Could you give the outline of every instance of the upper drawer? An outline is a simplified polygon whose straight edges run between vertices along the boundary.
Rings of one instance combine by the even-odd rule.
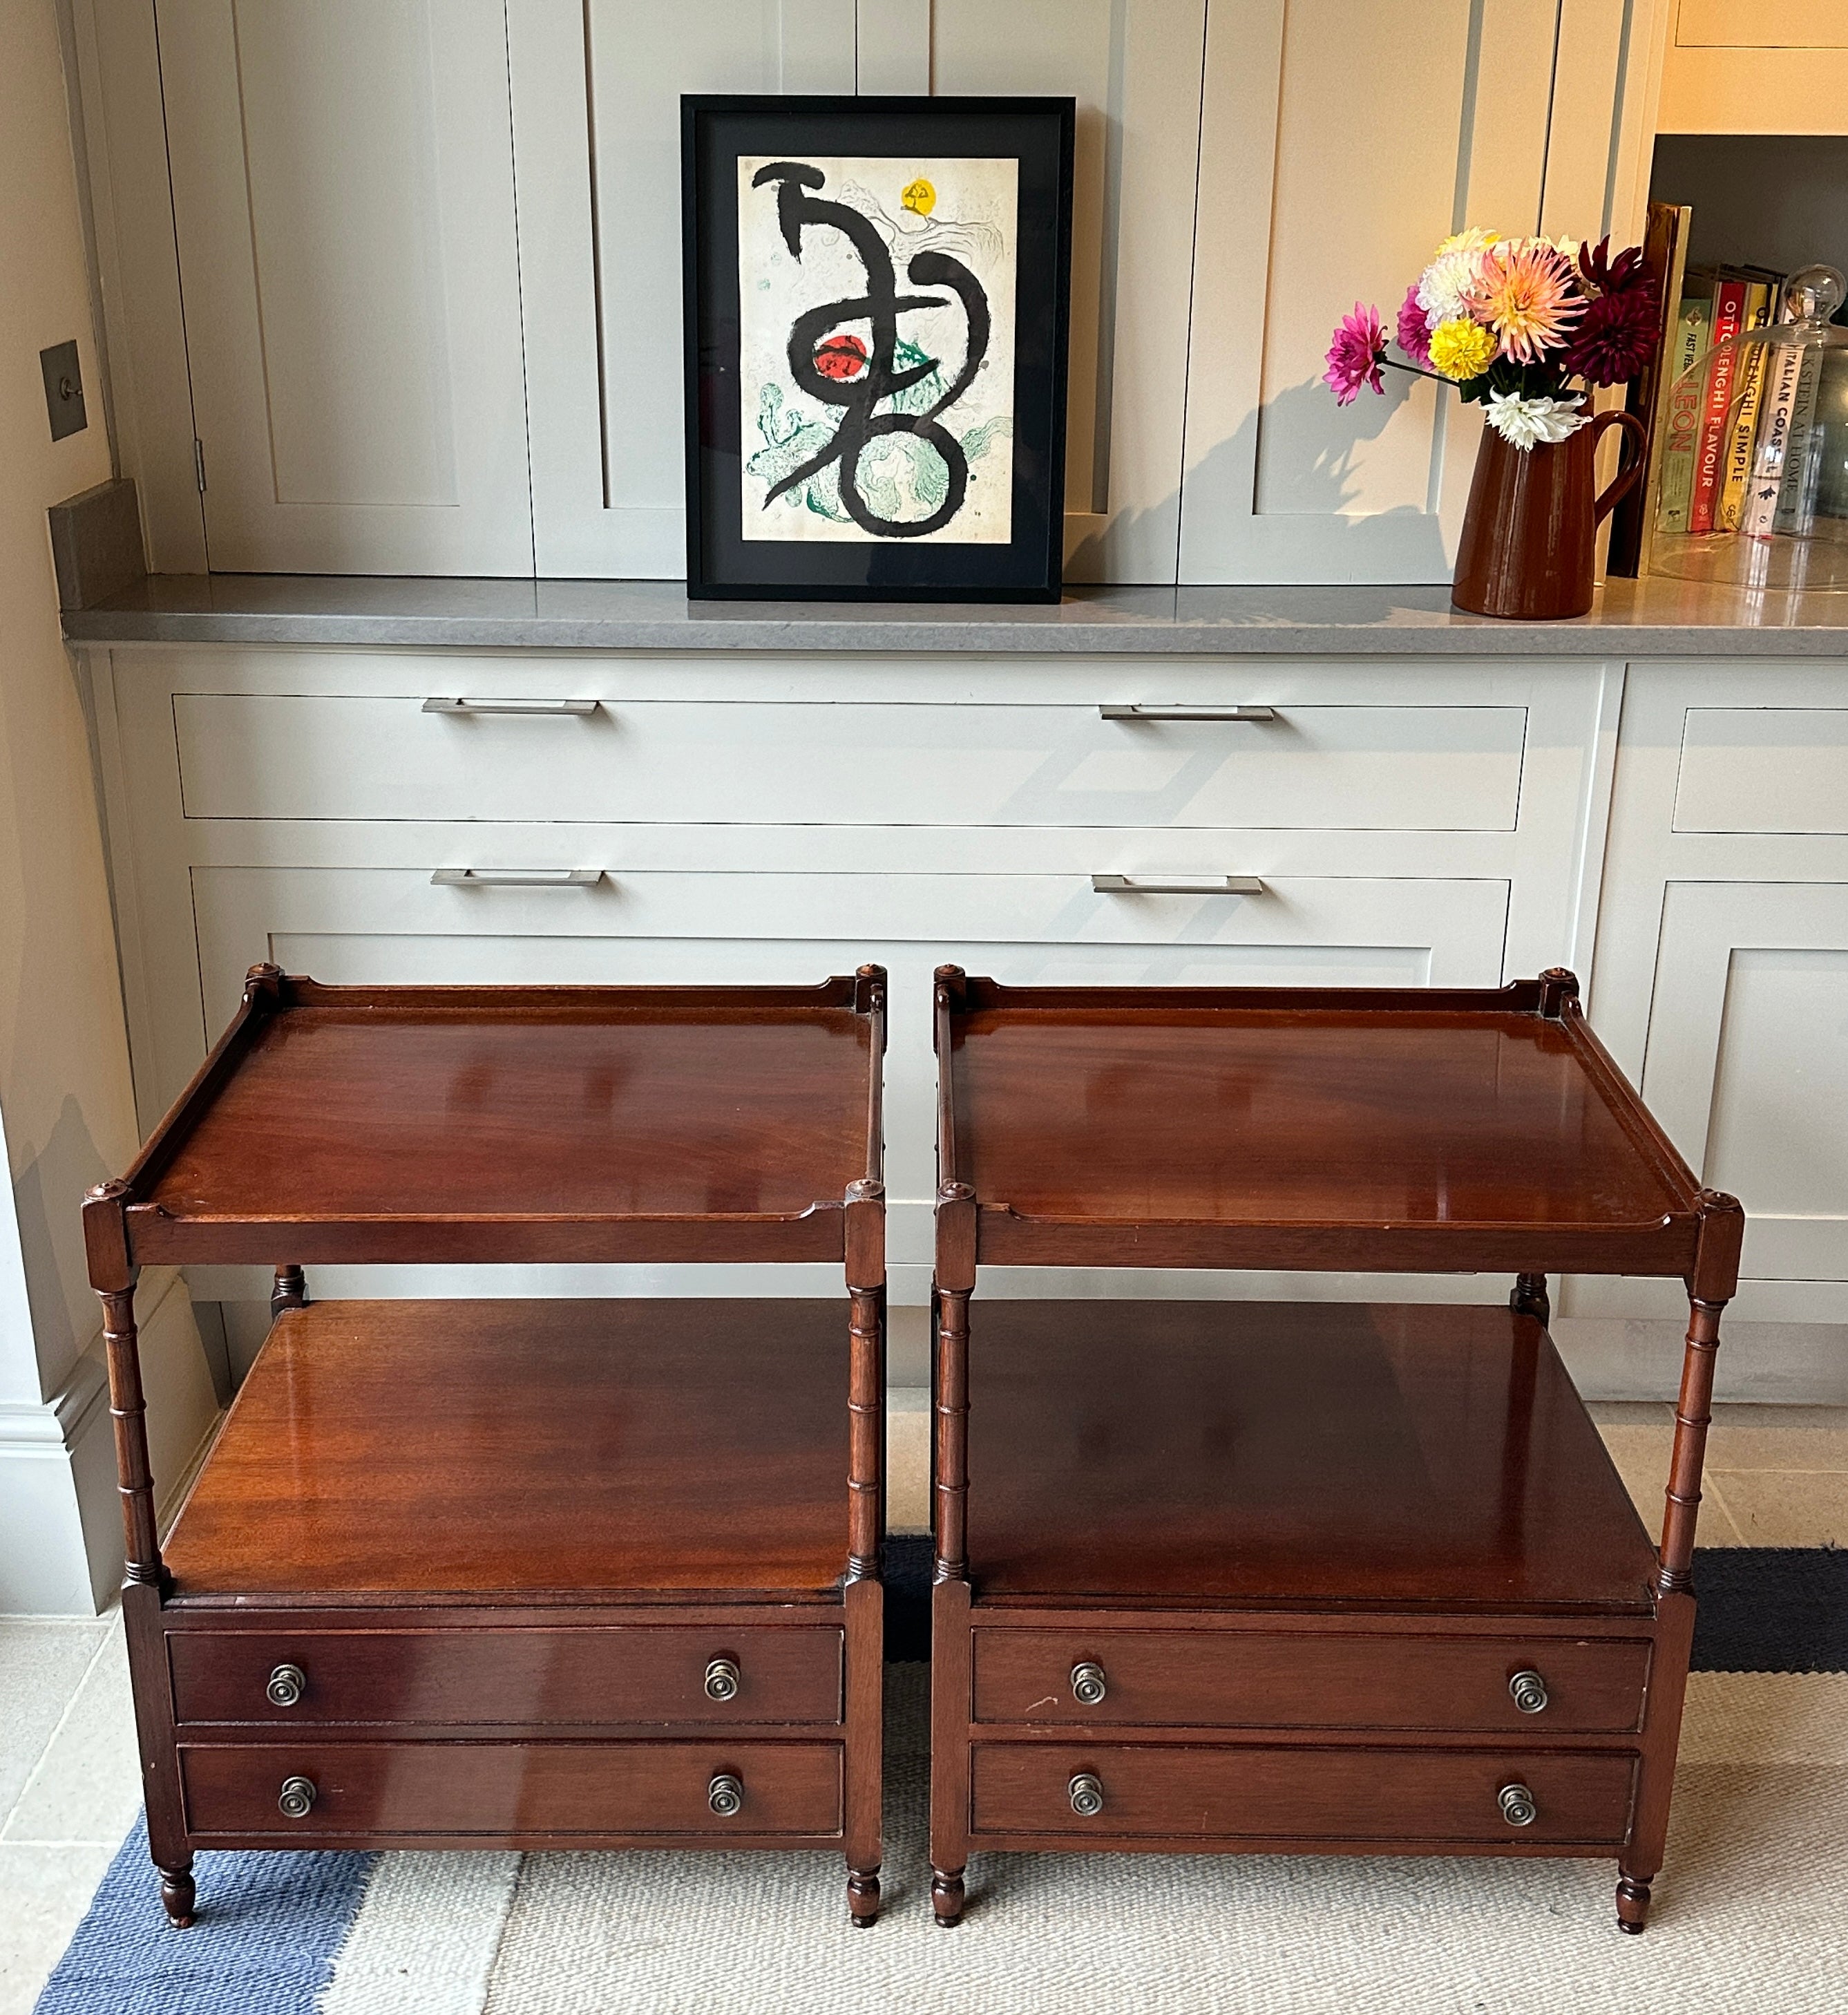
[[[1288,706],[1255,719],[1115,719],[1078,705],[712,702],[590,702],[591,712],[425,712],[423,698],[182,693],[174,699],[185,811],[193,818],[1243,828],[1509,832],[1516,825],[1527,710],[1521,705]]]
[[[1675,831],[1693,832],[1848,834],[1848,708],[1767,707],[1688,709],[1685,714],[1674,820]]]
[[[841,1633],[839,1628],[582,1627],[346,1630],[292,1627],[254,1631],[175,1630],[167,1636],[177,1721],[182,1724],[225,1722],[291,1726],[306,1722],[402,1722],[422,1724],[838,1723],[841,1708]]]
[[[1487,1731],[1630,1732],[1640,1724],[1650,1652],[1647,1641],[1501,1636],[1426,1637],[1390,1634],[1143,1629],[1060,1630],[986,1627],[974,1633],[974,1706],[977,1721],[1158,1726],[1323,1727]],[[1518,1706],[1512,1681],[1517,1672],[1534,1683]],[[1082,1667],[1089,1697],[1075,1697]]]

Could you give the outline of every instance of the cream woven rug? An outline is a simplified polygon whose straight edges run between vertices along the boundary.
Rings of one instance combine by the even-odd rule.
[[[893,1668],[885,1915],[870,1932],[846,1924],[840,1872],[831,1859],[807,1855],[383,1856],[321,2003],[325,2015],[1150,2015],[1150,2011],[1327,2015],[1405,2010],[1423,2015],[1841,2015],[1848,2007],[1848,1676],[1698,1674],[1692,1678],[1670,1855],[1645,1937],[1619,1934],[1610,1909],[1614,1869],[1604,1862],[1301,1857],[986,1856],[972,1862],[969,1913],[953,1932],[934,1926],[926,1892],[922,1668]]]
[[[1670,1855],[1647,1935],[1627,1938],[1614,1928],[1609,1862],[1299,1857],[982,1856],[971,1864],[969,1913],[953,1932],[931,1922],[924,1856],[924,1668],[892,1667],[885,1915],[867,1932],[847,1924],[840,1863],[827,1855],[219,1854],[200,1856],[200,1920],[183,1934],[163,1929],[138,1825],[40,2003],[42,2015],[1848,2015],[1848,1676],[1697,1673],[1692,1679]]]

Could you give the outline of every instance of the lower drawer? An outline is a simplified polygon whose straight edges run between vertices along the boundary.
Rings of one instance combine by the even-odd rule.
[[[590,1626],[401,1630],[277,1628],[256,1631],[173,1630],[167,1637],[176,1719],[180,1724],[409,1722],[431,1726],[657,1722],[840,1723],[842,1695],[841,1629]]]
[[[488,1836],[654,1834],[673,1837],[838,1835],[842,1825],[841,1751],[838,1744],[775,1743],[468,1743],[181,1744],[178,1753],[188,1830],[196,1836],[268,1834],[284,1841],[356,1834]],[[714,1789],[720,1779],[736,1780],[735,1810]]]
[[[1099,1840],[1231,1841],[1619,1845],[1627,1833],[1636,1759],[1629,1755],[1360,1749],[1329,1751],[1281,1747],[1086,1746],[1019,1743],[977,1744],[972,1755],[971,1830],[977,1836],[1023,1834]],[[1502,1795],[1516,1786],[1527,1791],[1533,1816],[1516,1824],[1523,1805]],[[1090,1785],[1074,1786],[1078,1779],[1094,1780],[1097,1810],[1078,1809]]]
[[[974,1711],[976,1721],[1192,1727],[1308,1727],[1515,1733],[1527,1727],[1572,1733],[1624,1733],[1640,1727],[1650,1651],[1648,1640],[1500,1636],[1433,1637],[1396,1634],[1103,1629],[1066,1630],[984,1627],[974,1632]]]

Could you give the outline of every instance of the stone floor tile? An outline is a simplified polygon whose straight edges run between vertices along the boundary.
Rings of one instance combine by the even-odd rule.
[[[105,1636],[106,1625],[91,1620],[0,1618],[0,1824],[3,1824],[75,1694]]]
[[[1848,1407],[1733,1405],[1715,1407],[1707,1447],[1707,1462],[1712,1467],[1728,1471],[1759,1471],[1848,1472]]]
[[[1708,1472],[1713,1490],[1722,1500],[1745,1544],[1761,1546],[1807,1546],[1848,1545],[1848,1473],[1717,1469]]]
[[[0,1843],[0,1891],[7,1902],[0,1915],[0,2015],[29,2015],[49,1974],[62,1955],[113,1858],[116,1846],[93,1844],[21,1846]]]
[[[0,1842],[120,1844],[135,1819],[141,1799],[140,1773],[126,1650],[118,1616],[0,1832]]]

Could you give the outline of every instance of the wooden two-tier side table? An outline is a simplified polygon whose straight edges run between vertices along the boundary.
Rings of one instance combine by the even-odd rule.
[[[256,967],[235,1019],[126,1177],[92,1192],[84,1211],[92,1280],[102,1298],[127,1543],[125,1611],[153,1855],[173,1921],[192,1920],[194,1850],[208,1847],[827,1847],[845,1853],[854,1921],[877,1915],[881,1830],[885,1253],[881,1103],[886,980],[876,967],[811,989],[331,987]],[[156,1524],[133,1311],[141,1267],[190,1262],[274,1266],[275,1323],[163,1549]],[[844,1264],[847,1299],[316,1301],[301,1269],[318,1263],[820,1262]]]
[[[1743,1216],[1735,1200],[1701,1188],[1584,1022],[1573,977],[1558,970],[1495,992],[1011,989],[946,968],[936,978],[941,1177],[937,1204],[932,1856],[938,1920],[959,1918],[971,1850],[1261,1851],[1614,1856],[1619,1923],[1641,1931],[1663,1849],[1695,1610],[1690,1572],[1720,1315],[1736,1287]],[[1548,1271],[1681,1277],[1692,1308],[1660,1546],[1652,1547],[1548,1337]],[[1516,1277],[1509,1306],[984,1299],[970,1323],[978,1266],[1504,1273]]]

